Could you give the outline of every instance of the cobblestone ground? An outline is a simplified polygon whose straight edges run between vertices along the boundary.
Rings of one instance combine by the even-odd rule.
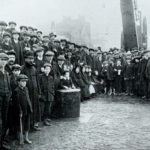
[[[25,145],[24,148],[16,148],[16,150],[77,150],[150,150],[150,102],[142,102],[136,98],[132,98],[125,96],[118,97],[102,96],[102,95],[95,98],[85,102],[81,103],[81,117],[77,119],[72,119],[52,120],[52,127],[43,127],[41,132],[31,133],[30,136],[33,142],[32,146]]]

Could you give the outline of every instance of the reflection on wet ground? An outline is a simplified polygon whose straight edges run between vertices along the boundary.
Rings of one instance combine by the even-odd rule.
[[[142,101],[139,99],[126,96],[113,97],[109,96],[101,95],[97,97],[87,101],[81,103],[81,113],[80,118],[74,119],[65,119],[53,120],[51,127],[43,127],[42,131],[29,134],[33,142],[32,146],[26,145],[24,146],[24,150],[150,150],[150,102],[146,101]],[[16,148],[16,150],[23,150],[23,148]]]

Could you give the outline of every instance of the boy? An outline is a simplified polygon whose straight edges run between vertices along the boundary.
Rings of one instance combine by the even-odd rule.
[[[60,87],[59,85],[60,89],[74,89],[75,87],[73,84],[71,77],[70,79],[70,74],[69,70],[66,70],[64,74],[64,76],[60,81]]]
[[[122,69],[123,69],[121,64],[121,60],[119,60],[121,59],[117,60],[117,63],[114,69],[115,73],[115,90],[117,95],[120,95],[122,91],[121,92],[122,88]]]
[[[21,134],[25,133],[25,138],[24,136],[25,141],[27,144],[31,144],[33,142],[29,140],[28,135],[30,128],[30,116],[33,111],[32,112],[32,107],[31,102],[29,96],[28,88],[26,86],[28,79],[28,77],[26,75],[22,74],[20,74],[17,79],[18,83],[18,85],[14,92],[13,97],[13,106],[15,106],[15,113],[17,118],[16,118],[20,127],[20,135]],[[23,130],[22,132],[21,130],[22,128]],[[19,140],[21,140],[20,138]]]
[[[52,75],[50,75],[51,71],[51,64],[47,63],[46,63],[44,65],[44,72],[40,77],[41,93],[41,98],[44,103],[44,111],[42,115],[43,115],[44,119],[44,125],[46,126],[50,126],[50,118],[49,120],[51,113],[52,106],[54,99],[54,92],[55,94],[54,87],[54,79]]]

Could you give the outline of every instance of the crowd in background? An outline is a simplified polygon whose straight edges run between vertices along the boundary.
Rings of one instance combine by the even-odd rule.
[[[3,21],[0,21],[0,107],[2,124],[1,141],[1,146],[7,143],[6,137],[8,136],[21,140],[21,131],[25,138],[24,142],[30,144],[33,142],[29,140],[28,133],[31,130],[37,131],[41,130],[38,123],[42,121],[44,125],[49,126],[51,125],[51,115],[55,101],[56,94],[58,89],[63,89],[67,90],[72,89],[81,89],[81,102],[102,93],[110,95],[119,95],[123,94],[132,96],[133,95],[140,97],[144,99],[150,97],[150,62],[149,58],[150,54],[149,50],[133,48],[132,50],[127,50],[115,48],[112,48],[106,51],[102,50],[100,47],[96,48],[90,48],[85,45],[80,45],[72,42],[65,39],[57,40],[57,36],[53,33],[47,35],[43,35],[42,32],[32,27],[20,26],[20,31],[16,30],[17,23],[12,22],[7,23]]]

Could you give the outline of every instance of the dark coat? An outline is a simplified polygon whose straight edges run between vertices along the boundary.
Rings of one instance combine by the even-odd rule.
[[[27,115],[28,109],[31,114],[33,112],[32,107],[32,105],[29,97],[29,93],[27,87],[26,87],[23,89],[18,86],[14,91],[13,98],[13,105],[15,108],[15,112],[19,115],[21,112],[23,115]]]
[[[39,101],[40,95],[40,87],[39,85],[37,72],[35,67],[33,66],[32,66],[25,64],[22,69],[21,73],[27,75],[28,78],[27,87],[29,91],[29,94],[30,98],[33,108],[33,116],[31,116],[31,121],[35,122],[33,121],[35,121],[39,122],[41,118],[40,105]]]
[[[47,77],[45,74],[42,74],[40,77],[39,82],[40,80],[41,95],[41,99],[44,101],[54,101],[55,88],[54,87],[54,80],[53,76],[48,75]]]
[[[21,45],[21,42],[18,41],[18,43],[15,43],[13,39],[12,42],[12,44],[13,48],[16,53],[16,63],[22,66],[24,64],[24,60],[23,49]]]

